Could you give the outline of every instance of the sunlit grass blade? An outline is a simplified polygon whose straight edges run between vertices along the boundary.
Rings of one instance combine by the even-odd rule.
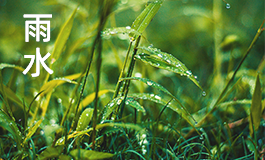
[[[68,83],[77,84],[77,82],[71,80],[63,77],[64,78],[57,78],[50,81],[46,83],[41,87],[40,91],[44,91],[43,92],[41,95],[47,94],[48,93],[52,91],[53,91],[53,89],[60,85],[61,85],[67,82]]]
[[[22,135],[15,122],[16,121],[13,121],[1,108],[0,110],[0,126],[4,128],[2,129],[6,129],[9,133],[10,132],[14,139],[17,144],[16,144],[18,148],[18,149],[22,149],[19,147],[21,147]]]
[[[93,110],[95,109],[89,108],[88,108],[84,110],[81,115],[78,122],[77,126],[76,131],[80,131],[86,129],[88,126],[91,120],[93,115]]]
[[[43,119],[42,119],[38,121],[34,124],[34,125],[30,127],[26,136],[23,141],[23,144],[26,145],[26,143],[33,135],[37,130],[41,123],[42,123]]]
[[[58,35],[55,42],[53,51],[51,55],[52,60],[55,61],[58,59],[62,52],[67,40],[69,36],[70,35],[74,20],[74,17],[77,10],[77,6],[74,11],[72,13],[68,20],[65,22]]]
[[[124,98],[125,97],[119,97],[112,99],[104,108],[102,117],[102,121],[106,120],[117,107],[117,106],[121,104],[121,103]]]
[[[81,102],[82,103],[80,103],[82,107],[84,107],[88,105],[94,101],[95,97],[95,93],[96,92],[92,93],[84,98]],[[102,90],[98,92],[98,95],[99,97],[109,92],[113,92],[110,90]]]
[[[97,160],[104,159],[108,159],[114,156],[114,154],[110,153],[101,152],[89,150],[81,149],[75,149],[71,151],[70,154],[72,156],[76,159],[80,159],[78,158],[85,159],[99,159]]]
[[[160,49],[148,47],[140,47],[139,50],[140,48],[142,52],[141,53],[136,55],[136,58],[155,67],[171,71],[178,74],[182,76],[186,76],[187,77],[192,81],[202,90],[204,90],[202,88],[196,79],[197,77],[193,75],[191,71],[180,61],[176,58],[170,54],[163,52]]]
[[[131,28],[136,30],[137,32],[142,33],[146,28],[154,17],[158,11],[161,6],[162,6],[163,0],[157,0],[155,1],[151,1],[148,5],[135,20],[133,23]],[[136,39],[137,37],[138,36],[132,33],[132,34],[129,35],[134,38],[132,39]]]
[[[254,131],[253,132],[253,127],[254,125],[254,129],[257,131],[259,127],[262,114],[262,95],[261,86],[259,78],[259,75],[257,75],[255,87],[252,99],[252,102],[250,110],[250,117],[252,117],[248,119],[250,119],[249,122],[250,135],[252,136]]]
[[[113,126],[118,127],[127,128],[137,131],[141,131],[142,133],[143,129],[141,126],[135,124],[129,123],[105,123],[103,124],[97,124],[96,129],[97,130],[101,129],[105,127],[115,127]],[[74,132],[71,134],[67,136],[67,139],[73,138],[84,135],[92,131],[93,129],[92,127],[86,130],[75,132]],[[65,137],[61,137],[63,138],[58,139],[56,142],[55,146],[59,145],[63,145],[65,141]]]
[[[49,159],[58,158],[58,157],[61,153],[63,149],[63,146],[58,146],[54,147],[48,147],[42,152],[41,153],[39,156],[39,159],[41,160],[45,160]]]

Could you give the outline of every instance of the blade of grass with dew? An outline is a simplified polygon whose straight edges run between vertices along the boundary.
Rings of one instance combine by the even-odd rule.
[[[160,8],[162,6],[163,0],[155,0],[157,1],[150,2],[148,5],[135,20],[132,25],[131,28],[136,30],[137,32],[142,33],[146,28],[154,17]],[[132,33],[131,32],[130,36],[132,39],[133,40],[137,39],[138,36]]]
[[[102,34],[101,34],[104,39],[109,39],[110,37],[110,36],[118,34],[128,34],[128,35],[132,34],[136,36],[140,36],[142,34],[137,31],[138,30],[133,29],[129,26],[125,27],[122,27],[108,28],[103,31]]]
[[[76,7],[67,21],[65,22],[58,35],[55,42],[53,51],[51,55],[51,59],[52,57],[53,61],[56,61],[58,59],[62,52],[67,40],[69,36],[70,35],[74,20],[74,17],[77,10],[77,7]]]
[[[74,18],[76,12],[78,7],[76,7],[74,11],[72,13],[68,20],[64,23],[63,27],[61,28],[59,33],[56,39],[51,57],[52,63],[50,64],[50,68],[52,68],[52,64],[58,59],[62,52],[67,40],[68,39],[71,32],[72,26],[73,26]],[[46,79],[45,77],[44,83],[46,83],[48,81],[50,74],[47,74]]]
[[[114,154],[110,153],[95,151],[91,150],[79,149],[75,149],[71,151],[70,150],[70,155],[74,157],[76,159],[80,159],[78,158],[85,159],[97,159],[99,160],[104,159],[108,159],[114,156]]]
[[[81,115],[78,121],[78,122],[77,126],[76,131],[80,131],[86,129],[88,126],[91,120],[93,115],[93,110],[95,109],[89,108],[88,108],[84,110]]]
[[[33,126],[30,127],[27,134],[25,138],[24,137],[23,145],[26,145],[27,142],[33,135],[37,130],[41,123],[42,123],[43,119],[40,119],[40,120],[36,122]]]
[[[69,82],[67,83],[78,84],[76,83],[78,82],[72,81],[80,77],[81,75],[81,73],[77,73],[79,74],[68,75],[68,76],[56,78],[46,83],[41,87],[40,91],[43,91],[42,95],[47,94],[47,93],[52,91],[55,88],[60,85],[65,84],[63,83]]]
[[[129,105],[134,108],[138,111],[139,111],[145,114],[146,112],[143,106],[141,105],[139,105],[141,104],[137,102],[134,98],[128,97],[127,99],[126,97],[125,104],[128,105]]]
[[[22,135],[16,124],[16,122],[11,119],[1,108],[0,110],[0,126],[2,127],[9,132],[10,132],[14,139],[14,140],[17,144],[18,149],[20,150],[21,148]]]
[[[155,67],[167,70],[181,75],[181,76],[185,76],[189,78],[196,85],[202,90],[203,90],[201,86],[199,84],[195,77],[190,70],[188,70],[186,66],[180,61],[176,58],[170,54],[163,52],[160,49],[148,47],[140,47],[139,50],[140,48],[143,52],[139,54],[136,55],[136,58]]]
[[[262,94],[260,81],[259,76],[259,74],[258,73],[256,80],[255,87],[252,99],[252,102],[250,110],[250,115],[249,122],[250,136],[253,136],[253,127],[254,125],[254,129],[257,131],[259,127],[262,114]]]
[[[146,78],[135,77],[132,77],[128,78],[123,78],[120,80],[137,80],[147,84],[147,85],[157,89],[167,94],[171,97],[180,105],[181,109],[185,110],[186,114],[188,114],[196,123],[196,121],[188,111],[175,96],[171,94],[168,90],[161,85],[151,80]],[[183,113],[179,112],[177,113],[181,114]]]
[[[58,86],[63,84],[67,82],[68,83],[77,84],[77,82],[71,80],[66,78],[58,78],[54,79],[46,83],[41,87],[40,91],[43,91],[44,92],[40,95],[44,95],[52,91]]]
[[[127,128],[137,131],[143,131],[143,128],[140,126],[135,124],[129,123],[106,123],[102,124],[97,124],[96,129],[97,130],[101,129],[105,127],[114,127],[114,126],[118,127]],[[68,135],[67,139],[73,138],[87,134],[87,133],[92,131],[93,129],[92,127],[88,129],[81,131],[71,133],[73,134]],[[61,137],[63,138],[58,139],[56,142],[55,146],[59,145],[63,145],[65,140],[65,137]]]
[[[23,72],[25,69],[19,66],[13,65],[14,64],[1,63],[0,66],[0,70],[4,69],[5,68],[13,68],[19,71]],[[29,73],[30,72],[26,73],[29,74]]]

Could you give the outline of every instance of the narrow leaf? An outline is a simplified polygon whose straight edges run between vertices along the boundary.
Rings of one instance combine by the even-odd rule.
[[[95,151],[91,150],[79,149],[75,149],[71,151],[70,150],[70,155],[72,155],[75,159],[88,160],[96,160],[105,159],[109,158],[108,159],[114,156],[114,154],[102,152]]]
[[[65,22],[59,33],[55,42],[53,51],[51,55],[52,59],[55,61],[57,60],[62,52],[63,49],[70,34],[73,24],[75,14],[77,10],[77,8],[75,8],[75,9],[68,20]]]
[[[143,112],[145,115],[146,112],[143,106],[142,106],[133,98],[127,97],[129,98],[126,98],[125,104],[128,105],[129,105],[134,108],[138,111]]]
[[[133,23],[131,28],[136,30],[137,32],[142,33],[146,28],[154,17],[158,11],[161,6],[162,6],[163,0],[155,0],[157,1],[150,2],[148,5],[135,20]],[[134,40],[135,39],[137,38],[137,35],[133,34],[130,34],[131,38],[132,36]]]
[[[24,146],[26,144],[27,140],[29,140],[36,131],[42,122],[44,120],[42,119],[37,122],[31,127],[30,128],[27,135],[26,136],[23,142]]]
[[[253,132],[253,127],[254,125],[254,129],[257,131],[259,127],[262,114],[262,97],[261,86],[259,78],[259,75],[257,75],[255,87],[252,99],[252,102],[250,110],[250,125],[249,123],[250,134],[252,137],[254,130]]]
[[[4,69],[5,68],[13,68],[18,70],[19,71],[23,72],[25,69],[19,66],[13,65],[14,64],[1,63],[0,66],[0,70]]]
[[[44,150],[39,156],[40,160],[47,160],[52,158],[56,158],[61,154],[63,147],[64,146],[57,146],[55,147],[49,147]]]
[[[76,130],[79,131],[83,130],[87,128],[90,122],[93,115],[93,113],[94,109],[90,108],[88,108],[84,110],[81,115],[78,122]]]
[[[95,98],[95,92],[85,97],[81,102],[81,106],[85,107],[86,106],[93,102]],[[111,90],[102,90],[98,92],[98,95],[99,97],[109,92],[111,92]]]
[[[6,129],[9,133],[10,132],[14,139],[17,144],[18,148],[21,144],[21,139],[22,141],[21,137],[22,137],[21,133],[16,124],[15,121],[14,121],[7,115],[6,114],[1,108],[0,110],[0,126],[4,128],[2,129]]]
[[[122,27],[108,28],[103,31],[101,35],[104,37],[102,38],[108,39],[110,36],[118,34],[132,34],[136,36],[138,36],[142,34],[140,33],[134,29],[133,29],[129,26],[126,27]]]
[[[15,103],[20,107],[23,109],[24,109],[23,103],[22,102],[12,90],[8,87],[6,87],[3,83],[3,91],[0,86],[0,93],[3,93],[4,92],[9,100],[10,100]]]
[[[44,92],[40,95],[42,95],[46,94],[50,92],[55,88],[58,86],[67,82],[70,83],[77,84],[76,82],[66,78],[58,78],[54,79],[46,83],[41,87],[40,91],[42,91]]]
[[[181,75],[181,76],[185,76],[189,78],[191,80],[202,90],[203,90],[196,79],[196,75],[195,77],[190,70],[188,70],[186,66],[180,61],[176,58],[170,54],[163,52],[160,50],[156,48],[146,47],[142,47],[140,48],[143,52],[141,53],[136,55],[136,58],[155,67],[168,70]]]
[[[104,124],[99,124],[96,126],[96,130],[106,127],[119,127],[128,128],[132,129],[136,131],[141,131],[142,133],[143,129],[141,126],[135,124],[129,123],[102,123]],[[84,134],[88,134],[87,133],[92,131],[93,129],[92,127],[86,130],[75,132],[74,132],[71,134],[67,136],[67,139],[73,138],[84,135]],[[65,137],[63,137],[61,138],[56,141],[55,147],[57,145],[63,145],[65,140]]]

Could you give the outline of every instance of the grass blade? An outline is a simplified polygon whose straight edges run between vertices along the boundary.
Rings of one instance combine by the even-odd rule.
[[[136,55],[136,58],[155,67],[171,71],[178,74],[182,76],[186,76],[187,77],[192,81],[202,90],[203,90],[196,79],[196,75],[195,77],[189,69],[180,61],[176,58],[170,54],[163,52],[160,50],[156,48],[146,47],[142,47],[140,48],[143,52],[141,53]]]
[[[256,131],[258,130],[262,114],[262,95],[261,86],[259,78],[259,75],[257,75],[255,87],[252,99],[252,102],[250,110],[250,114],[249,123],[250,135],[253,136],[253,126]]]
[[[82,149],[75,149],[71,151],[70,154],[76,159],[80,159],[78,158],[85,159],[105,159],[110,158],[114,156],[114,154],[102,152],[95,151]]]
[[[157,0],[150,3],[149,4],[141,13],[136,19],[133,23],[131,28],[136,30],[137,32],[142,33],[149,24],[156,14],[161,6],[162,6],[163,0]],[[133,40],[137,38],[138,36],[133,33],[129,35],[133,38]]]

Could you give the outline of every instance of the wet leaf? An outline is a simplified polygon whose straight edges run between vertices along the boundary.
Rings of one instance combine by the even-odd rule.
[[[25,69],[19,66],[13,65],[14,64],[1,63],[0,66],[0,70],[4,69],[5,68],[13,68],[18,70],[19,71],[23,72]]]
[[[52,91],[58,86],[67,82],[70,83],[77,84],[76,82],[66,78],[58,78],[54,79],[46,83],[41,87],[42,88],[39,90],[44,92],[40,94],[42,95],[46,94]]]
[[[254,130],[253,132],[253,127],[254,125],[254,129],[257,131],[259,127],[262,114],[262,97],[261,86],[259,78],[259,75],[257,75],[255,86],[254,93],[253,92],[252,102],[250,110],[250,119],[249,124],[250,134],[252,137]]]
[[[97,160],[110,158],[114,156],[114,154],[102,152],[95,151],[91,150],[79,149],[75,149],[71,151],[70,150],[70,155],[72,155],[75,159],[86,160]]]
[[[126,27],[122,27],[108,28],[103,31],[101,35],[104,37],[102,38],[108,39],[110,36],[118,34],[128,34],[126,35],[132,34],[136,36],[138,36],[142,34],[140,33],[134,29],[133,29],[129,26]]]
[[[87,96],[81,101],[81,105],[84,107],[88,105],[94,101],[95,97],[95,92]],[[109,92],[111,92],[111,90],[102,90],[98,92],[98,95],[99,97]]]
[[[15,121],[14,121],[10,118],[9,117],[1,108],[0,110],[0,126],[4,128],[2,129],[8,130],[6,131],[10,132],[14,139],[17,144],[18,148],[19,147],[21,143],[22,137],[21,133],[16,124]]]
[[[129,98],[126,98],[125,104],[128,105],[129,105],[134,108],[138,110],[137,111],[143,112],[145,115],[146,112],[143,106],[142,106],[133,98],[127,97]]]
[[[87,128],[92,118],[94,109],[90,108],[88,108],[84,110],[81,115],[78,122],[76,130],[79,131],[83,130]]]
[[[28,131],[28,133],[24,139],[23,144],[25,145],[27,141],[28,140],[29,140],[36,131],[42,122],[44,120],[42,119],[37,122],[32,126],[30,128]]]
[[[135,20],[132,25],[131,28],[136,30],[137,32],[142,33],[146,28],[154,17],[158,11],[161,6],[162,6],[163,0],[155,0],[157,1],[150,2],[148,5]],[[137,37],[138,36],[132,33],[131,35],[130,33],[130,37],[133,37],[133,39],[136,39]]]
[[[119,97],[112,99],[104,108],[102,119],[102,120],[106,120],[116,108],[120,103],[121,105],[121,103],[124,98],[125,97]]]
[[[163,52],[160,50],[156,48],[146,47],[141,47],[140,50],[144,52],[141,53],[136,55],[136,58],[155,67],[167,70],[179,74],[179,75],[188,77],[191,80],[202,90],[203,90],[201,86],[199,84],[195,77],[190,70],[188,70],[186,66],[180,61],[176,58],[170,54]]]
[[[52,58],[55,62],[58,59],[62,52],[68,38],[71,32],[71,31],[73,24],[75,14],[77,10],[77,6],[69,18],[64,24],[59,33],[55,42],[53,51],[51,55]]]

